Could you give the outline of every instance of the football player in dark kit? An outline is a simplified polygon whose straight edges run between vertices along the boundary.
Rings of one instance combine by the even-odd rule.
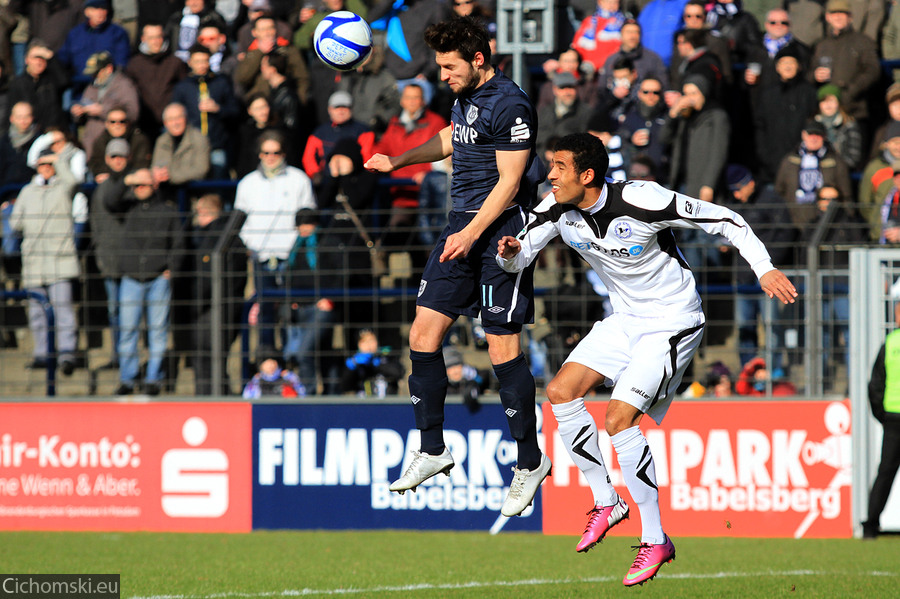
[[[376,154],[365,163],[368,169],[385,173],[410,164],[441,160],[452,155],[453,168],[451,189],[452,207],[449,222],[427,262],[419,288],[416,313],[409,340],[412,369],[408,384],[421,443],[402,477],[390,485],[390,490],[403,493],[442,471],[447,475],[455,463],[443,439],[444,404],[448,385],[441,346],[448,329],[460,315],[481,317],[489,347],[489,355],[500,384],[500,398],[519,452],[513,480],[501,510],[503,516],[516,516],[526,509],[551,469],[550,460],[541,452],[537,442],[534,381],[520,347],[520,329],[534,317],[532,269],[514,274],[503,271],[494,260],[498,240],[505,235],[516,235],[526,223],[524,208],[535,202],[537,186],[545,175],[535,151],[536,111],[526,94],[511,80],[490,65],[489,35],[481,24],[467,17],[432,25],[424,32],[426,44],[435,51],[440,75],[458,97],[451,111],[451,124],[422,145],[393,157]]]

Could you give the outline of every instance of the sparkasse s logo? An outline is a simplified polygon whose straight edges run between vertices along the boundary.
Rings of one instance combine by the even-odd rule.
[[[198,447],[206,441],[208,434],[207,424],[202,418],[194,416],[187,419],[182,426],[182,439],[191,448],[171,449],[163,454],[161,462],[161,501],[163,512],[172,518],[217,518],[227,513],[229,502],[229,462],[227,454],[221,449],[205,449]]]

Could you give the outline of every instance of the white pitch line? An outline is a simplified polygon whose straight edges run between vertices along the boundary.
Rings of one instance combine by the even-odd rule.
[[[280,591],[253,593],[227,592],[204,595],[166,595],[132,596],[128,599],[251,599],[256,598],[355,595],[381,593],[471,589],[484,588],[552,585],[562,584],[618,582],[619,577],[587,577],[589,578],[539,579],[531,579],[512,581],[490,581],[486,582],[474,581],[464,583],[442,584],[421,583],[412,585],[359,588],[317,589],[288,589]],[[748,572],[687,573],[664,573],[663,578],[689,580],[786,576],[860,575],[856,572],[816,571],[810,570],[792,570],[786,571]],[[894,572],[873,571],[861,574],[870,576],[891,577],[899,577],[900,573]]]

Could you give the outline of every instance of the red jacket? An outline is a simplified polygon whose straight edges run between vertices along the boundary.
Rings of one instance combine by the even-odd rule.
[[[426,109],[420,117],[415,121],[413,129],[408,132],[398,116],[392,117],[384,133],[376,145],[374,152],[392,156],[396,156],[427,141],[448,125],[443,118],[437,114]],[[418,203],[418,187],[404,186],[398,186],[391,189],[394,207],[416,207]],[[411,178],[420,173],[425,173],[431,170],[430,162],[406,166],[392,172],[391,176],[395,178]]]

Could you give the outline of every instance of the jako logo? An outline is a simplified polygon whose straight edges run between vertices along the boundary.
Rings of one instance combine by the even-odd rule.
[[[191,448],[168,450],[163,456],[161,462],[161,501],[163,512],[172,518],[215,518],[224,515],[229,506],[229,477],[228,472],[229,462],[227,454],[222,449],[202,449],[198,448],[207,440],[208,429],[205,421],[199,417],[191,417],[186,420],[182,428],[182,438]]]

